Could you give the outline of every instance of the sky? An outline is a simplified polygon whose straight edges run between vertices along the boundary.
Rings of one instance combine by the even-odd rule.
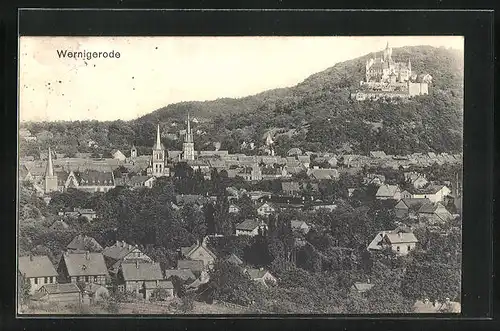
[[[173,103],[185,101],[202,101],[228,97],[237,98],[255,94],[271,89],[294,86],[313,74],[324,70],[340,62],[381,50],[388,44],[393,48],[416,45],[427,45],[464,50],[464,39],[459,36],[443,36],[407,37],[381,36],[377,37],[20,37],[19,56],[19,116],[21,121],[131,120]],[[119,52],[121,57],[107,58],[78,59],[59,56],[58,51],[81,52]]]

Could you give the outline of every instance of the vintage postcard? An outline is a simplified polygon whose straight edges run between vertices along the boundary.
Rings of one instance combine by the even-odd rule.
[[[459,313],[461,309],[464,38],[459,36],[361,36],[353,37],[19,37],[19,112],[17,305],[19,315],[182,314],[318,314]]]

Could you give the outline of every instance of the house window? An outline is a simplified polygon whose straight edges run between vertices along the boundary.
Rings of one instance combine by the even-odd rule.
[[[51,285],[54,281],[54,277],[51,276],[50,279],[50,280]]]
[[[38,284],[38,278],[34,278],[34,284]]]
[[[44,284],[47,284],[48,282],[48,277],[44,277]]]
[[[407,247],[408,252],[409,251],[411,250],[411,246],[409,244]]]
[[[80,280],[80,276],[77,276],[76,279],[77,282],[81,281]]]
[[[398,246],[396,248],[398,253],[399,251],[400,253],[400,246]]]
[[[94,276],[94,282],[97,282],[98,281],[98,277],[96,276]]]
[[[89,276],[85,276],[85,282],[89,282]]]

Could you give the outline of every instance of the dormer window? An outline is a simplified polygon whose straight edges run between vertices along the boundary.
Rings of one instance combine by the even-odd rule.
[[[87,268],[87,266],[86,265],[82,265],[82,270],[86,270]]]

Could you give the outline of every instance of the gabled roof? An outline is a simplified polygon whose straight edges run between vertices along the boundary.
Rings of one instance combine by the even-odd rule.
[[[74,283],[56,283],[54,284],[46,284],[41,287],[40,290],[44,289],[48,294],[72,293],[79,293],[81,292],[78,286]]]
[[[104,259],[103,255],[100,253],[71,253],[65,252],[62,257],[66,265],[69,276],[78,276],[101,275],[108,275],[108,273]]]
[[[259,220],[253,219],[248,219],[238,224],[236,227],[237,230],[244,231],[252,231],[261,225],[261,223]]]
[[[414,234],[410,232],[411,233],[401,232],[396,233],[392,232],[390,232],[385,234],[385,238],[392,244],[403,243],[414,243],[418,242],[418,241]]]
[[[434,194],[436,193],[445,187],[446,187],[445,185],[441,185],[431,184],[426,187],[421,189],[417,191],[417,193],[426,194]]]
[[[233,253],[232,253],[225,259],[229,262],[233,263],[237,265],[242,265],[243,263],[243,261],[237,256]]]
[[[114,185],[114,179],[113,174],[110,169],[110,171],[105,171],[91,170],[89,169],[82,172],[79,172],[78,175],[75,173],[79,180],[79,185],[84,186],[105,185],[110,186]]]
[[[18,264],[18,268],[22,275],[26,274],[26,277],[44,277],[57,276],[58,274],[48,256],[32,256],[32,261],[29,256],[25,256],[19,257]]]
[[[67,249],[72,250],[84,251],[88,250],[92,252],[101,252],[103,249],[101,245],[92,237],[91,237],[84,235],[78,235],[67,245]]]
[[[252,280],[259,279],[260,279],[265,276],[265,274],[269,273],[272,276],[267,270],[263,269],[248,268],[246,271]]]
[[[403,198],[405,199],[401,199],[396,206],[397,208],[397,206],[402,204],[408,208],[408,209],[417,210],[423,205],[432,202],[427,198]]]
[[[165,270],[165,279],[168,280],[174,276],[176,276],[185,281],[188,280],[194,280],[197,278],[196,277],[190,269],[169,269]]]
[[[105,247],[103,251],[102,252],[103,255],[114,260],[120,260],[122,259],[135,249],[137,248],[137,246],[128,244],[126,242],[122,241],[117,241],[114,245]]]
[[[308,175],[318,180],[327,179],[334,179],[338,178],[339,174],[337,169],[311,169],[308,171]]]
[[[159,263],[140,263],[137,261],[133,263],[123,262],[121,266],[123,277],[125,281],[144,281],[163,280],[163,275]]]
[[[216,259],[216,255],[209,249],[203,243],[196,243],[188,247],[181,247],[181,251],[182,255],[189,258],[196,250],[201,249],[205,250],[207,253],[215,259]]]
[[[142,184],[148,180],[155,177],[149,176],[134,176],[129,179],[129,184],[132,185]]]
[[[398,190],[400,188],[396,185],[381,185],[377,191],[376,196],[389,197],[393,197]]]
[[[440,203],[439,202],[434,204],[431,202],[427,202],[429,203],[424,204],[419,208],[418,212],[421,213],[427,213],[432,214],[436,212],[440,207],[445,207]]]
[[[193,272],[199,272],[203,271],[204,268],[203,261],[197,260],[178,260],[177,263],[177,269],[188,269],[192,271]]]

